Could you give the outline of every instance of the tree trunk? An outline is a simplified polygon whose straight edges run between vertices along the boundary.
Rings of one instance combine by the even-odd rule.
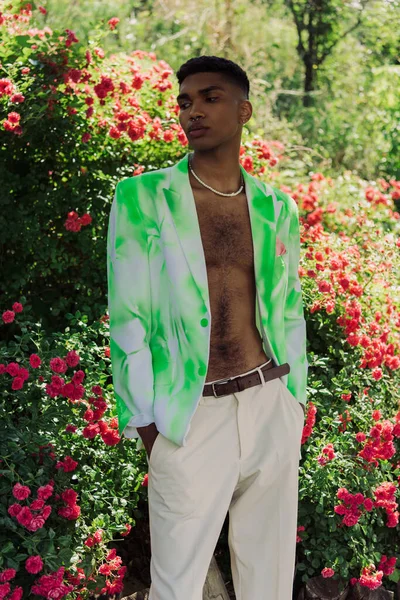
[[[307,93],[313,91],[314,91],[314,81],[315,75],[313,66],[313,62],[311,56],[306,55],[304,62],[305,66],[305,70],[304,91],[305,93],[303,97],[303,107],[309,107],[313,105],[313,98]]]

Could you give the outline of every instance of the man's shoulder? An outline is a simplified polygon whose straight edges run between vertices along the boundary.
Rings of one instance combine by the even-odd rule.
[[[286,192],[279,188],[274,186],[270,186],[274,193],[277,200],[278,201],[282,202],[287,208],[291,213],[294,209],[297,209],[297,205],[294,199]]]
[[[289,194],[278,187],[271,185],[271,184],[253,176],[257,181],[260,186],[260,183],[266,196],[272,196],[277,206],[277,213],[280,218],[292,215],[298,213],[298,209],[296,201]]]
[[[146,190],[150,193],[157,188],[157,185],[166,181],[169,174],[170,167],[163,168],[157,169],[147,171],[134,176],[124,178],[118,181],[117,188],[124,193],[129,193],[140,189],[142,192]]]

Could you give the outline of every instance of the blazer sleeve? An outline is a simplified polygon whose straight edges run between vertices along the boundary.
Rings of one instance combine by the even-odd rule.
[[[299,402],[306,406],[307,402],[306,394],[308,371],[308,364],[306,347],[307,343],[306,322],[304,316],[303,296],[298,272],[300,257],[300,235],[298,209],[297,205],[293,198],[287,196],[289,200],[288,204],[290,223],[289,227],[288,260],[288,283],[284,316],[285,337],[287,348],[287,360],[290,365],[291,369],[288,375],[287,387]]]
[[[139,438],[137,428],[154,423],[153,404],[154,398],[152,358],[149,343],[151,328],[151,300],[147,238],[139,203],[135,197],[135,187],[129,178],[118,182],[110,210],[107,240],[107,265],[110,350],[113,383],[119,424],[119,432],[130,438]]]

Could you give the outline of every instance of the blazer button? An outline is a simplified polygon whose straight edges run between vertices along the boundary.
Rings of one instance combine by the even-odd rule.
[[[208,319],[206,318],[202,318],[204,319],[201,319],[200,323],[202,327],[206,327],[208,324]]]

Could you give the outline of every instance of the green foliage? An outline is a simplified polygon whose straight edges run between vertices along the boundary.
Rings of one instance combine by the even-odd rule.
[[[126,44],[116,29],[107,33],[97,26],[90,34],[87,22],[78,25],[89,34],[76,43],[68,30],[28,34],[29,18],[0,45],[1,79],[11,82],[15,90],[0,97],[2,118],[0,171],[4,209],[0,216],[0,264],[4,321],[0,331],[0,400],[4,417],[1,426],[0,522],[2,526],[0,568],[17,568],[16,582],[28,598],[34,578],[23,569],[28,555],[43,555],[46,574],[65,567],[83,596],[108,580],[99,570],[107,561],[108,547],[133,519],[147,466],[132,441],[117,439],[107,333],[106,300],[105,242],[109,210],[117,180],[176,163],[188,145],[178,122],[170,65],[148,51],[104,55],[103,48]],[[399,557],[396,531],[381,506],[364,512],[355,525],[342,525],[342,515],[335,513],[340,487],[371,499],[382,484],[395,484],[399,477],[399,370],[391,360],[399,356],[398,240],[400,220],[393,201],[399,201],[398,102],[398,66],[392,65],[394,41],[388,31],[381,32],[384,60],[367,60],[373,32],[361,28],[323,62],[314,108],[301,104],[302,73],[293,48],[294,32],[280,4],[270,36],[253,24],[262,20],[261,6],[237,5],[238,30],[247,42],[253,68],[256,113],[243,137],[241,160],[247,170],[292,194],[298,203],[303,229],[302,281],[306,308],[309,349],[309,410],[305,426],[300,469],[300,530],[298,576],[304,581],[330,566],[343,578],[358,577],[363,566],[378,564],[383,554]],[[15,483],[30,486],[29,503],[47,482],[54,481],[54,492],[47,503],[53,510],[42,527],[29,532],[8,512]],[[206,34],[209,20],[192,40],[182,35],[186,14],[173,12],[173,37],[162,45],[174,68],[187,58],[187,50],[214,49]],[[67,392],[52,395],[53,359],[69,352],[78,354],[80,362],[61,375],[68,386],[81,370],[84,374],[83,396],[71,399]],[[363,444],[354,436],[361,431],[371,445],[378,425],[391,430],[393,448],[385,446],[387,454],[370,461],[360,455]],[[151,3],[147,3],[136,29],[151,49],[155,39],[168,31],[168,20],[150,16]],[[77,491],[80,514],[69,520],[57,511],[64,505],[58,496],[68,489]],[[106,417],[90,418],[93,388],[98,385],[108,405]],[[349,172],[339,175],[327,167],[358,170],[369,177],[386,174],[389,181],[368,182]],[[29,374],[20,387],[13,387],[8,370],[22,368]],[[69,472],[55,466],[68,455],[79,464]],[[24,305],[14,320],[6,308],[18,299]],[[327,444],[331,444],[336,456],[324,462]],[[398,568],[384,584],[388,587],[400,578]],[[33,352],[41,358],[38,369],[28,362]],[[265,130],[286,143],[263,140]],[[102,539],[94,545],[87,540],[102,529]],[[328,264],[333,257],[340,263],[340,274]],[[355,323],[348,323],[355,308],[361,312]],[[350,287],[341,286],[338,274],[352,282]],[[346,330],[354,326],[363,343]],[[147,17],[153,25],[147,41]],[[76,432],[66,431],[67,424],[77,426]],[[336,20],[323,44],[329,43]],[[89,422],[97,431],[91,440]]]
[[[147,498],[142,482],[148,466],[143,453],[137,453],[135,444],[128,440],[119,440],[118,436],[111,440],[99,433],[92,439],[87,437],[86,429],[89,423],[86,411],[94,408],[93,401],[102,397],[107,403],[106,413],[98,422],[102,424],[104,431],[115,428],[110,363],[108,356],[108,319],[104,318],[88,326],[86,314],[69,315],[71,326],[63,333],[46,335],[41,326],[32,319],[31,307],[21,298],[24,305],[23,311],[13,323],[8,325],[12,339],[0,346],[0,400],[3,417],[0,426],[1,475],[0,480],[0,571],[10,567],[18,571],[13,583],[24,588],[25,597],[33,597],[29,592],[33,583],[41,575],[31,575],[23,568],[29,556],[41,555],[47,572],[64,567],[69,569],[70,577],[75,576],[81,568],[87,577],[93,577],[74,589],[87,597],[88,590],[102,589],[106,580],[98,569],[106,561],[110,542],[121,540],[127,524],[135,525],[134,513],[140,497]],[[29,530],[8,512],[10,506],[19,503],[24,507],[36,499],[39,488],[53,482],[54,490],[46,504],[51,507],[51,514],[37,530]],[[66,505],[59,496],[69,488],[77,493],[78,514],[70,518],[59,514],[59,509]],[[3,372],[6,364],[13,364],[15,369],[27,369],[28,377],[21,389],[12,389],[12,378],[8,372]],[[51,359],[65,357],[73,349],[75,367],[70,366],[64,373],[57,372]],[[67,398],[68,387],[77,375],[83,374],[81,398]],[[27,501],[18,501],[11,493],[16,482],[29,487],[31,493]],[[102,540],[92,546],[85,545],[85,540],[102,529]],[[62,378],[64,383],[57,394],[51,389],[54,376]],[[78,464],[65,471],[60,465],[70,456]],[[40,356],[41,364],[32,369],[29,358],[32,354]],[[40,515],[42,511],[32,509],[32,515]],[[75,432],[65,428],[72,425],[76,428]]]

